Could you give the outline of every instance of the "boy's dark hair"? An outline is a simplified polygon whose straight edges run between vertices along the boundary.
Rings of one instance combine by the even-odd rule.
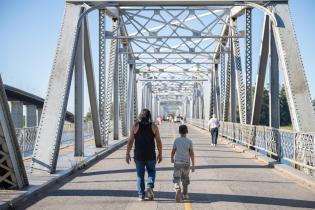
[[[185,125],[180,125],[179,128],[179,133],[182,134],[187,134],[188,132],[188,127]]]

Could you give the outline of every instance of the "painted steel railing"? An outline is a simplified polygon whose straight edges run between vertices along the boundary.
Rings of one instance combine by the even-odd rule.
[[[31,155],[33,151],[35,143],[37,130],[37,127],[30,127],[26,128],[16,128],[16,133],[20,149],[20,153],[21,152],[23,157]],[[74,124],[65,124],[62,136],[61,144],[64,145],[69,144],[73,144],[74,140]],[[93,135],[93,129],[92,122],[88,122],[84,123],[84,138],[85,140],[89,139],[94,136]]]
[[[315,175],[315,133],[297,132],[286,130],[272,128],[264,126],[258,126],[227,122],[220,122],[221,125],[219,130],[219,134],[227,139],[246,146],[259,152],[298,169],[308,174]],[[187,122],[202,128],[208,130],[208,123],[206,120],[198,119],[187,119]]]

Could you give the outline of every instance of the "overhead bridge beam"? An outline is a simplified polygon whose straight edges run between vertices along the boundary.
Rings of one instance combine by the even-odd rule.
[[[193,1],[175,0],[132,0],[134,1],[126,0],[113,0],[109,1],[99,0],[66,0],[66,2],[73,3],[86,3],[92,6],[98,5],[98,4],[102,3],[106,3],[106,2],[119,5],[120,6],[230,6],[239,5],[243,3],[249,2],[253,2],[257,4],[264,5],[265,3],[274,2],[288,2],[288,0],[247,0],[243,1],[237,0],[197,0]]]
[[[245,38],[245,36],[241,35],[227,36],[223,36],[223,37],[219,35],[209,35],[191,36],[160,36],[162,35],[150,36],[114,36],[110,34],[107,32],[108,35],[105,37],[108,39],[116,38],[121,39],[158,39],[189,39],[189,41],[192,39],[200,39],[205,38],[209,39],[209,38],[213,39],[226,38]]]
[[[158,81],[163,81],[163,82],[167,81],[174,82],[189,81],[209,81],[206,79],[140,79],[137,81],[149,81],[153,82]]]

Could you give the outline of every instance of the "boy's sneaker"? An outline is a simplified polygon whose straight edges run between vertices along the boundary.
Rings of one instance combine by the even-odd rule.
[[[147,190],[147,195],[149,200],[154,200],[154,196],[153,189],[150,187],[148,187]]]
[[[175,199],[178,204],[180,201],[181,189],[179,188],[176,189]]]
[[[184,194],[183,197],[184,200],[189,200],[189,195],[188,194]]]
[[[138,199],[138,201],[144,201],[145,200],[143,196],[139,196]]]

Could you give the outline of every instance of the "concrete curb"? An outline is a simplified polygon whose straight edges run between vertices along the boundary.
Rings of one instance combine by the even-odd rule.
[[[28,201],[32,198],[47,190],[50,187],[57,183],[73,174],[83,170],[93,165],[98,161],[108,156],[122,147],[127,143],[127,139],[124,139],[119,142],[113,145],[108,148],[101,151],[93,155],[88,157],[82,161],[78,163],[77,163],[70,168],[61,172],[61,173],[56,176],[40,186],[32,187],[20,195],[16,197],[9,201],[7,201],[2,204],[0,204],[0,210],[22,208],[24,203]]]
[[[309,186],[310,187],[315,189],[315,177],[313,177],[302,172],[285,164],[280,163],[277,161],[262,154],[234,142],[230,141],[223,137],[222,138],[222,139],[225,143],[233,148],[236,152],[243,153],[248,157],[257,159],[265,163],[271,168],[273,168],[277,170],[290,176],[298,181],[303,183]],[[192,125],[202,130],[207,130],[201,127],[190,123]]]

